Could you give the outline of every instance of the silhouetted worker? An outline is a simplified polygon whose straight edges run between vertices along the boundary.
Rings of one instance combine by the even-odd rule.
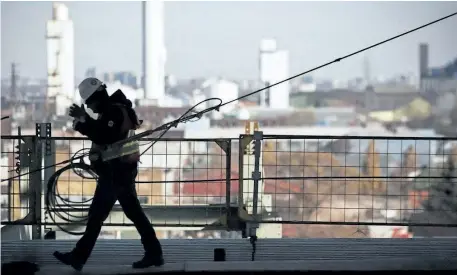
[[[142,210],[135,188],[135,180],[138,171],[139,151],[139,145],[136,141],[124,145],[116,150],[112,150],[111,155],[91,154],[90,158],[92,168],[98,175],[97,185],[89,213],[86,230],[83,236],[77,243],[75,248],[69,253],[54,252],[54,256],[63,263],[71,266],[77,270],[81,270],[89,257],[104,223],[117,199],[126,215],[133,222],[141,237],[141,241],[145,250],[145,254],[142,260],[133,263],[133,268],[144,268],[152,266],[160,266],[164,264],[161,245],[150,222]],[[113,95],[109,96],[105,85],[99,80],[95,78],[87,78],[81,82],[78,88],[81,96],[86,105],[98,115],[98,119],[94,120],[86,112],[83,105],[79,106],[75,105],[70,107],[69,115],[75,119],[73,125],[74,129],[89,138],[93,143],[91,153],[100,152],[115,142],[123,140],[132,135],[141,123],[132,107],[132,102],[126,98],[122,90],[117,90]]]

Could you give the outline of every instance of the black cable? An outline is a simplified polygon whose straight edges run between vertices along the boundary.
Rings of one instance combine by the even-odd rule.
[[[72,169],[74,173],[84,179],[96,179],[97,177],[97,176],[92,170],[88,171],[83,169],[78,169],[78,167],[73,167]],[[71,159],[72,159],[72,164],[74,161],[74,159],[76,159],[81,151],[87,151],[91,149],[89,148],[85,148],[78,150],[73,156]],[[88,176],[84,175],[84,171],[88,172],[91,176],[92,177],[86,177]],[[80,160],[80,163],[84,163],[84,159],[82,157]],[[87,156],[90,155],[87,153],[82,155]]]
[[[80,152],[87,150],[91,148],[84,148],[77,151],[70,159],[70,164],[56,171],[47,182],[47,190],[45,200],[46,211],[45,212],[45,217],[49,216],[53,223],[57,225],[60,230],[72,235],[80,235],[84,234],[84,231],[76,232],[71,231],[57,224],[54,217],[58,217],[68,224],[86,222],[88,218],[88,215],[82,213],[89,211],[89,204],[93,198],[80,202],[71,201],[69,198],[63,198],[58,191],[58,180],[61,174],[66,171],[71,169],[77,175],[85,179],[96,179],[97,177],[96,173],[92,170],[90,165],[84,163],[83,158],[90,154],[86,153],[79,156]],[[171,128],[181,122],[186,115],[194,110],[198,106],[203,103],[215,99],[211,98],[198,103],[189,109],[180,117],[171,123],[167,128],[163,129],[159,137],[154,140],[153,142],[140,156],[144,154],[150,148]],[[88,177],[84,175],[84,171],[89,173],[92,177]],[[79,213],[79,215],[72,215],[73,211]],[[219,105],[223,102],[219,99]],[[74,162],[79,159],[81,162]],[[79,208],[74,206],[78,204]]]
[[[210,98],[202,101],[198,103],[189,109],[182,115],[177,119],[167,124],[166,128],[163,130],[159,137],[154,140],[150,146],[143,151],[140,155],[141,156],[144,154],[159,140],[173,127],[178,127],[176,126],[180,123],[184,123],[188,121],[193,122],[199,120],[206,111],[211,109],[211,110],[215,108],[219,109],[221,105],[222,107],[222,100],[219,98]],[[212,101],[213,100],[219,100],[220,102],[217,106],[208,108],[200,112],[196,112],[191,118],[186,117],[187,114],[191,112],[197,107],[202,104],[206,102]],[[197,120],[190,120],[195,117]],[[162,127],[161,125],[159,128]]]
[[[94,199],[92,198],[82,201],[73,201],[69,198],[62,197],[58,190],[58,180],[61,174],[66,171],[71,169],[77,175],[84,179],[97,179],[98,175],[92,170],[90,165],[86,164],[83,159],[78,156],[81,151],[90,150],[90,148],[84,148],[77,151],[71,158],[72,162],[68,165],[56,171],[48,181],[46,191],[45,204],[46,208],[45,215],[45,220],[49,216],[53,223],[57,225],[60,230],[72,235],[83,235],[85,231],[76,232],[70,231],[61,226],[56,223],[55,218],[56,216],[69,224],[88,221],[88,214],[82,215],[83,212],[89,211],[89,203]],[[71,214],[69,210],[76,210],[81,214],[77,216]],[[91,177],[84,175],[84,172],[90,173]],[[74,162],[75,159],[80,159],[79,163]],[[73,207],[78,204],[81,208]],[[57,203],[57,199],[59,199],[61,203]],[[87,154],[83,154],[85,157]]]
[[[72,232],[57,224],[55,218],[57,217],[64,221],[69,223],[84,222],[88,220],[88,215],[74,215],[73,212],[79,213],[84,212],[89,210],[89,206],[88,204],[92,199],[92,198],[85,201],[76,202],[72,201],[68,198],[63,198],[58,191],[58,180],[61,174],[70,169],[79,169],[87,171],[92,171],[90,165],[83,163],[72,163],[60,169],[53,174],[48,181],[47,186],[47,190],[45,198],[45,216],[48,214],[53,223],[57,225],[60,230],[72,235],[81,235],[85,232]],[[67,211],[69,210],[78,210],[76,211]],[[74,205],[79,204],[78,207]]]
[[[50,165],[37,169],[18,175],[5,179],[1,180],[1,182],[12,180],[17,178],[31,174],[37,172],[39,172],[46,169],[55,167],[60,165],[64,165],[65,164],[70,163],[73,161],[81,159],[89,155],[90,154],[86,153],[82,155],[77,157],[68,159],[64,161],[60,162],[56,164]]]

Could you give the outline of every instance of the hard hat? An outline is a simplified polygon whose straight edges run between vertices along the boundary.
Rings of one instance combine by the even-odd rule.
[[[82,81],[79,85],[78,88],[81,98],[85,101],[95,93],[103,84],[99,79],[90,77],[92,78],[87,78]]]

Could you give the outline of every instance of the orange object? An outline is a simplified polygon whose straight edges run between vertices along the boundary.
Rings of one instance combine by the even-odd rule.
[[[421,208],[421,204],[428,198],[428,191],[421,191],[413,190],[415,191],[410,191],[408,195],[408,204],[410,209],[412,210]]]
[[[392,238],[412,238],[412,234],[406,231],[406,232],[400,228],[393,228],[392,233]]]

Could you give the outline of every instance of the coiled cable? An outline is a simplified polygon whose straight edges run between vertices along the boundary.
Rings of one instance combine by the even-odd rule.
[[[65,198],[58,192],[58,181],[60,176],[65,172],[69,170],[76,170],[76,169],[85,171],[93,175],[95,174],[89,165],[83,162],[74,162],[56,171],[49,179],[47,185],[45,200],[46,209],[45,214],[49,216],[53,223],[61,230],[72,235],[81,235],[85,232],[73,232],[60,225],[56,220],[57,216],[62,222],[71,223],[84,223],[87,221],[88,217],[87,213],[89,209],[89,204],[93,198],[88,199],[84,201],[75,202],[70,200],[70,198]],[[83,174],[79,173],[77,174],[81,176]],[[80,214],[73,214],[78,213]]]
[[[84,162],[84,157],[89,156],[90,152],[84,153],[84,151],[89,151],[91,148],[84,148],[77,151],[70,159],[70,164],[57,170],[50,178],[47,183],[45,202],[46,207],[45,216],[49,216],[53,223],[62,231],[71,235],[83,235],[85,231],[73,232],[56,222],[56,217],[60,219],[61,221],[70,225],[76,223],[85,223],[88,219],[88,213],[92,198],[82,201],[73,201],[69,198],[66,198],[61,195],[58,190],[58,181],[60,176],[65,172],[71,169],[75,174],[84,179],[93,179],[97,180],[98,176],[91,166]],[[218,98],[210,98],[202,101],[193,106],[177,119],[168,124],[163,128],[158,131],[162,131],[159,136],[152,141],[148,148],[144,150],[141,154],[142,155],[146,152],[158,141],[165,135],[168,130],[180,123],[184,123],[188,121],[192,122],[200,119],[203,114],[208,111],[218,107],[222,104],[222,100]],[[217,100],[219,101],[216,107],[211,107],[192,115],[192,119],[188,119],[187,115],[191,112],[198,106],[204,103],[213,100]],[[74,161],[79,160],[79,162]]]

